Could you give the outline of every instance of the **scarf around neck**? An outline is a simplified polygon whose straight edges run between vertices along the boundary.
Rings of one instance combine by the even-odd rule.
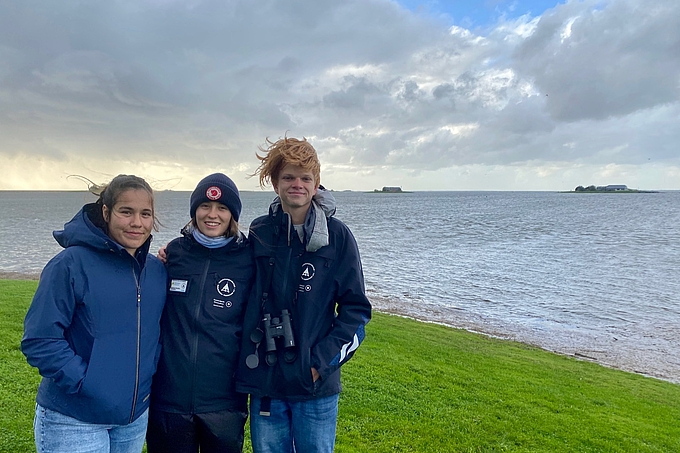
[[[189,232],[196,241],[201,245],[205,247],[210,249],[214,249],[226,246],[230,242],[235,238],[231,237],[227,237],[223,236],[215,237],[210,237],[205,235],[199,231],[199,229],[190,224],[187,228]]]
[[[329,244],[329,236],[327,219],[334,215],[336,210],[335,199],[330,192],[320,186],[312,200],[311,204],[303,225],[304,235],[306,239],[305,249],[309,252],[314,252],[323,247]],[[280,198],[277,196],[273,201],[270,207],[271,212],[274,214],[281,208]]]

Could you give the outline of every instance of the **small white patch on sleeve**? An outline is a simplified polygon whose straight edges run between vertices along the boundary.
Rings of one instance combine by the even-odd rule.
[[[171,292],[186,293],[188,284],[188,281],[186,280],[172,279],[170,285],[169,291]]]

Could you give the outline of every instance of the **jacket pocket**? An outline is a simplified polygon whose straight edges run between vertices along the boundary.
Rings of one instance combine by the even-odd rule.
[[[112,336],[106,340],[95,339],[88,367],[80,391],[81,395],[92,401],[92,403],[102,415],[117,415],[126,413],[132,405],[132,396],[134,392],[135,369],[134,362],[135,353],[123,339]]]
[[[304,356],[302,374],[304,378],[304,383],[306,388],[309,389],[310,393],[314,393],[316,388],[316,384],[313,380],[311,369],[311,352],[309,348],[305,348],[304,351],[305,351]]]

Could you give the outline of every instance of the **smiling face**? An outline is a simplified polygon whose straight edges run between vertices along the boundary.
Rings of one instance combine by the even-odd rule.
[[[315,178],[312,172],[304,170],[301,166],[288,164],[283,167],[276,180],[272,182],[274,189],[281,199],[282,209],[290,214],[295,224],[301,224],[309,208],[312,198],[317,193],[317,186]]]
[[[133,257],[137,249],[143,245],[150,236],[154,221],[152,196],[144,189],[130,189],[121,193],[117,200],[111,209],[104,205],[101,210],[108,227],[108,235],[127,250]]]
[[[214,238],[225,235],[229,228],[232,217],[231,212],[227,206],[215,201],[202,203],[197,207],[195,215],[195,224],[201,233],[209,237]]]

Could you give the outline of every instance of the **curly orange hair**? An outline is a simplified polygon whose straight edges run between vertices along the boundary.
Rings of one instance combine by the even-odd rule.
[[[266,154],[262,155],[256,153],[257,158],[261,161],[253,176],[258,175],[260,186],[264,187],[269,183],[277,181],[282,170],[286,165],[291,164],[302,167],[304,170],[312,173],[315,179],[315,187],[320,186],[320,163],[315,149],[305,138],[301,139],[285,137],[274,142],[266,138],[267,147],[259,147],[259,150]]]

